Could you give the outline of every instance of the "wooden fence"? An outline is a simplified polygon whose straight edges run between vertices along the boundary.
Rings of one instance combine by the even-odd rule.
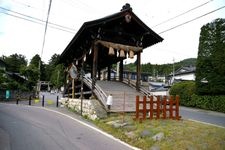
[[[168,96],[159,97],[161,96],[154,97],[152,96],[148,97],[144,96],[143,99],[144,100],[140,100],[139,96],[136,96],[136,112],[135,119],[138,120],[144,120],[148,118],[151,119],[175,119],[179,120],[181,117],[179,114],[179,96],[173,97],[175,96],[166,97]]]

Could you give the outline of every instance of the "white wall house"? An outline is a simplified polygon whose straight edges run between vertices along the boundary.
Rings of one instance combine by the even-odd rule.
[[[188,66],[190,67],[182,67],[175,71],[174,76],[172,72],[168,77],[168,84],[171,85],[174,83],[182,81],[195,81],[195,72],[196,68],[192,66]]]

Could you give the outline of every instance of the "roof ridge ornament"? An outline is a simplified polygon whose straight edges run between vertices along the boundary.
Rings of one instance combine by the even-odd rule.
[[[131,9],[132,12],[132,8],[131,8],[129,3],[127,3],[122,7],[121,11],[125,11],[129,9]]]

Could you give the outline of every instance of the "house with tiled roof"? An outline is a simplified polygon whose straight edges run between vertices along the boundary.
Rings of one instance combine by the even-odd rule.
[[[186,67],[182,67],[177,70],[173,73],[172,73],[167,77],[168,81],[168,84],[171,85],[174,83],[184,81],[195,81],[195,75],[196,67],[194,66],[184,66]]]

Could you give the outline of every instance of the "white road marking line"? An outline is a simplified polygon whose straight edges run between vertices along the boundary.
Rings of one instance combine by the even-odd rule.
[[[217,125],[210,123],[205,122],[192,119],[187,119],[187,120],[195,122],[200,123],[207,125],[213,126],[221,128],[225,128],[225,127],[218,125]]]

